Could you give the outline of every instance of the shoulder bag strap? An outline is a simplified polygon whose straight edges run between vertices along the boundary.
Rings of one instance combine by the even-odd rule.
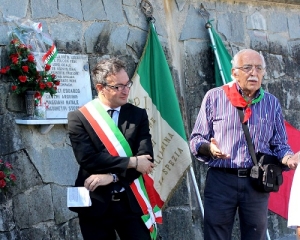
[[[245,135],[249,150],[250,154],[255,165],[258,165],[255,153],[254,147],[252,143],[249,131],[249,129],[246,123],[243,123],[244,116],[243,111],[243,109],[239,107],[237,107],[238,112],[239,114],[240,120],[242,124],[242,127],[244,131]]]

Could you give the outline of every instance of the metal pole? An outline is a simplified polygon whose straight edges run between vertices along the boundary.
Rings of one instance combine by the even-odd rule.
[[[193,168],[191,165],[189,169],[191,175],[194,187],[196,192],[197,198],[200,208],[202,215],[203,218],[204,216],[204,209],[200,194],[196,180]]]

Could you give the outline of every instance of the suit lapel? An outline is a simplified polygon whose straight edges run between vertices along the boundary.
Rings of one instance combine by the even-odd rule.
[[[125,136],[126,128],[127,130],[128,121],[125,119],[128,119],[129,115],[126,110],[127,108],[128,110],[128,104],[124,104],[126,105],[121,106],[118,122],[118,128],[120,129],[124,136]]]

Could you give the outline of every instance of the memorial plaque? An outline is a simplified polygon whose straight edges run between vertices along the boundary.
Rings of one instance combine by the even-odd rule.
[[[91,84],[89,71],[88,60],[88,55],[83,55],[58,54],[54,61],[52,62],[51,67],[51,73],[56,74],[58,80],[60,80],[60,84],[58,87],[57,93],[52,98],[50,94],[45,93],[42,100],[48,104],[47,112],[47,119],[58,119],[67,118],[68,112],[73,111],[77,109],[92,100]]]

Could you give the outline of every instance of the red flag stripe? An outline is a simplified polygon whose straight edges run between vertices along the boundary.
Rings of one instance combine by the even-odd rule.
[[[112,144],[110,140],[108,139],[106,135],[101,128],[97,122],[91,115],[85,106],[83,106],[83,107],[79,109],[83,114],[86,118],[94,130],[97,135],[101,140],[112,156],[119,156],[119,155],[115,148]]]

